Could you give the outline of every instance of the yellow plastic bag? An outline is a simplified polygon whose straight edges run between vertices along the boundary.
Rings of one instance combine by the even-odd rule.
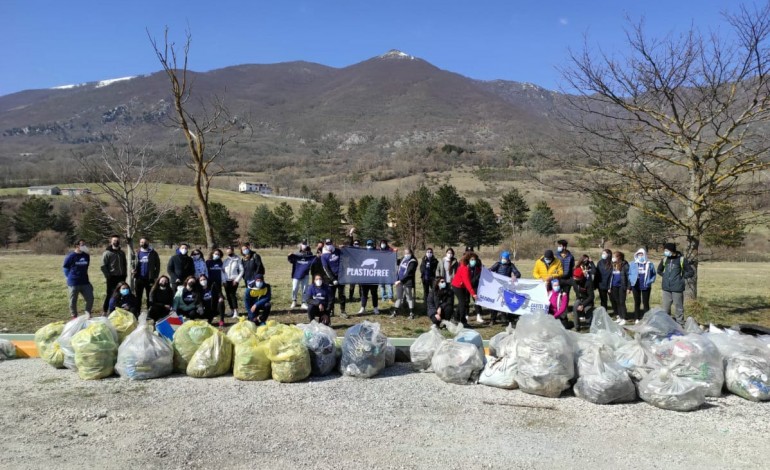
[[[82,380],[94,380],[104,378],[112,375],[116,361],[118,347],[111,326],[107,323],[93,321],[85,329],[78,332],[72,337],[71,344],[74,351],[74,358],[78,373]]]
[[[118,334],[118,340],[119,344],[123,342],[124,338],[137,328],[137,320],[133,313],[121,308],[117,308],[107,317],[117,332]]]
[[[300,334],[288,330],[279,335],[271,336],[269,343],[269,351],[268,356],[271,362],[272,376],[275,381],[287,383],[300,381],[305,379],[311,374],[311,364],[309,352],[302,341],[302,333],[300,329],[295,328]]]
[[[186,373],[189,361],[202,343],[218,331],[205,320],[190,320],[185,322],[178,328],[174,334],[173,342],[174,348],[174,370],[182,373]]]
[[[246,318],[241,316],[236,324],[231,327],[227,333],[227,336],[236,346],[241,343],[256,335],[257,330],[257,326]]]
[[[239,380],[254,381],[266,380],[271,378],[271,363],[268,354],[269,347],[268,343],[260,342],[253,334],[251,337],[240,343],[235,346],[235,354],[233,368],[233,374],[235,378]]]
[[[63,368],[64,355],[56,341],[61,334],[64,328],[64,321],[49,323],[36,331],[34,340],[38,351],[38,355],[47,363],[56,368]]]
[[[281,332],[287,325],[280,324],[272,320],[268,320],[265,325],[259,326],[256,331],[257,338],[261,341],[267,341],[273,336],[281,333]]]
[[[204,341],[196,351],[190,360],[186,371],[188,376],[200,378],[207,378],[216,377],[228,373],[231,368],[233,356],[233,344],[224,334],[219,331],[215,331],[215,333]]]

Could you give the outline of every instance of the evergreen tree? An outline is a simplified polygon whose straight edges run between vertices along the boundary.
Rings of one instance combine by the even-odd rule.
[[[704,239],[709,245],[714,246],[737,248],[743,246],[745,241],[747,222],[743,219],[739,218],[737,211],[733,205],[729,203],[715,203],[712,207],[710,214],[712,221],[704,235]]]
[[[55,216],[52,215],[52,205],[48,199],[36,196],[32,196],[24,201],[19,207],[13,217],[13,223],[18,242],[26,242],[30,240],[39,232],[50,228],[55,221]]]
[[[340,202],[334,194],[330,192],[323,198],[317,221],[318,235],[323,238],[330,238],[335,241],[342,235],[342,222],[343,216]]]
[[[460,240],[463,245],[469,246],[472,248],[477,248],[481,245],[483,237],[483,228],[474,205],[467,205],[463,219],[465,220],[460,228]]]
[[[498,223],[496,214],[490,204],[485,200],[479,199],[472,206],[480,228],[480,234],[477,246],[493,246],[499,244],[502,238],[500,227]]]
[[[9,215],[4,212],[4,203],[0,200],[0,244],[7,248],[10,242],[12,231],[12,219]]]
[[[181,241],[189,243],[193,245],[198,245],[205,244],[206,240],[202,222],[198,210],[191,205],[188,204],[182,208],[179,214],[179,223],[178,230],[181,237]]]
[[[375,240],[385,238],[387,229],[388,211],[386,206],[384,206],[381,200],[375,200],[367,205],[366,211],[363,215],[359,229],[360,239],[370,239]]]
[[[501,202],[501,216],[502,220],[501,231],[503,235],[514,237],[522,231],[529,217],[530,208],[517,189],[514,188],[503,195]]]
[[[302,203],[298,212],[296,224],[296,232],[299,238],[307,239],[311,243],[319,238],[319,230],[317,225],[319,214],[318,205],[311,201],[306,201]]]
[[[670,225],[664,220],[650,213],[660,213],[658,209],[653,208],[653,204],[648,203],[645,207],[649,209],[649,213],[645,212],[637,211],[636,215],[631,219],[625,230],[625,234],[628,241],[636,246],[644,247],[648,251],[653,248],[658,248],[668,241],[672,235]]]
[[[221,203],[211,202],[209,205],[209,212],[215,241],[217,246],[224,246],[232,244],[236,244],[239,237],[238,230],[238,222],[230,213],[227,207]]]
[[[536,205],[528,221],[528,225],[531,230],[539,235],[548,236],[558,234],[558,225],[556,221],[552,210],[545,201],[539,201]]]
[[[457,245],[459,241],[462,227],[465,223],[465,219],[467,203],[465,199],[459,194],[454,186],[447,184],[443,184],[432,197],[429,221],[430,227],[430,238],[443,248],[444,247]]]
[[[358,216],[358,205],[355,199],[351,198],[349,201],[347,211],[347,219],[349,223],[357,227],[357,222],[360,220]]]
[[[54,231],[61,233],[65,238],[69,246],[75,242],[75,226],[72,220],[71,212],[68,206],[62,205],[56,215],[55,215],[53,223],[51,227]]]
[[[170,247],[179,243],[187,241],[187,237],[186,228],[187,222],[184,222],[178,210],[171,210],[163,215],[153,228],[153,237],[156,244],[162,244]]]
[[[273,209],[273,213],[278,224],[277,230],[275,234],[275,239],[280,248],[283,249],[285,245],[291,244],[298,241],[297,230],[294,219],[294,213],[292,207],[286,202],[282,202]]]
[[[256,208],[251,218],[248,233],[249,239],[254,247],[258,248],[274,246],[278,245],[276,233],[280,224],[276,217],[264,203]]]
[[[621,245],[627,243],[624,230],[627,224],[627,218],[628,208],[626,205],[617,203],[605,195],[601,192],[593,192],[590,196],[591,198],[590,209],[594,216],[594,222],[585,230],[586,236],[580,237],[582,242],[590,245],[594,242],[603,249],[607,241],[611,241],[616,245]]]
[[[367,194],[360,198],[357,205],[356,216],[353,220],[349,221],[357,227],[360,227],[362,219],[368,208],[371,203],[375,201],[375,198],[372,196]]]

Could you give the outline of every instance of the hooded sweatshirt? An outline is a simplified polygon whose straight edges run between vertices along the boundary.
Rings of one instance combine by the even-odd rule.
[[[634,259],[629,264],[629,286],[637,288],[639,290],[649,290],[656,279],[655,265],[647,259],[647,253],[644,248],[640,248],[634,255]],[[635,259],[640,253],[644,256],[644,261],[640,263]]]

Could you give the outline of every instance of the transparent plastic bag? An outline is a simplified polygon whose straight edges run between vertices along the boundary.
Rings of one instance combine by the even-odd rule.
[[[432,371],[431,366],[432,357],[439,346],[444,340],[443,336],[436,325],[432,325],[429,331],[420,335],[410,346],[410,361],[419,371]]]
[[[309,324],[301,324],[296,326],[304,331],[303,341],[309,352],[311,361],[311,374],[315,376],[325,376],[332,372],[336,366],[337,362],[337,358],[335,342],[336,338],[336,333],[333,329],[314,320]]]
[[[272,371],[270,359],[268,358],[269,346],[267,342],[259,342],[254,334],[253,336],[235,345],[235,354],[233,362],[233,375],[237,380],[252,381],[270,380]]]
[[[186,372],[188,376],[199,378],[211,378],[227,374],[231,369],[233,357],[233,344],[221,331],[215,331],[215,333],[206,339],[198,348],[190,360],[187,367]]]
[[[113,374],[118,348],[116,339],[117,335],[109,322],[99,321],[89,321],[85,329],[79,331],[71,338],[71,345],[74,352],[74,359],[78,374],[82,380],[95,380],[107,377]]]
[[[471,343],[467,343],[450,340],[444,340],[437,349],[432,358],[432,367],[436,375],[442,380],[448,383],[463,385],[476,382],[484,366],[483,362],[479,356],[477,347]]]
[[[560,321],[548,315],[540,314],[523,315],[518,324],[515,335],[517,343],[516,348],[516,357],[518,364],[516,375],[516,381],[523,392],[554,398],[560,396],[563,391],[569,388],[569,383],[575,375],[574,358],[574,346],[567,332],[563,327]]]
[[[118,344],[120,344],[130,333],[136,329],[137,325],[137,320],[133,313],[121,308],[116,308],[109,316],[108,318],[118,335]]]
[[[742,354],[735,354],[726,360],[725,380],[729,391],[745,399],[753,401],[766,401],[770,400],[770,359],[765,356]]]
[[[647,374],[661,366],[654,354],[642,343],[641,338],[637,336],[634,340],[628,342],[615,351],[615,359],[618,364],[626,370],[631,378],[636,382],[641,381]]]
[[[490,339],[488,348],[490,356],[497,357],[501,357],[504,355],[500,353],[500,344],[507,338],[513,335],[514,331],[513,327],[509,324],[506,328],[506,330],[495,335]]]
[[[515,378],[517,365],[515,357],[509,356],[496,357],[490,357],[481,373],[479,377],[478,382],[483,385],[510,390],[518,388]]]
[[[379,323],[365,321],[351,327],[346,331],[342,347],[342,353],[340,365],[341,372],[345,375],[356,377],[367,378],[375,376],[387,366],[386,350],[387,342],[387,337],[381,333]]]
[[[615,349],[620,347],[630,340],[630,337],[626,334],[625,330],[616,323],[612,321],[605,308],[599,307],[594,311],[589,333],[596,335],[602,343],[606,344]]]
[[[63,366],[71,370],[77,370],[74,358],[74,351],[71,346],[71,340],[74,335],[86,327],[91,316],[85,314],[72,319],[65,324],[61,334],[57,340],[63,356]]]
[[[303,343],[303,336],[301,330],[295,328],[300,335],[287,331],[279,335],[274,335],[270,338],[269,343],[268,357],[271,362],[271,371],[273,380],[278,382],[289,383],[301,381],[309,377],[312,371],[310,356],[307,348]]]
[[[256,337],[257,327],[254,323],[250,321],[245,317],[241,316],[238,322],[229,329],[227,333],[227,336],[235,346],[249,339],[253,336]]]
[[[498,344],[496,349],[497,357],[516,357],[516,351],[517,343],[515,334],[511,334],[501,340]]]
[[[392,343],[390,339],[387,339],[385,350],[386,367],[389,367],[395,364],[396,348]]]
[[[614,353],[610,346],[599,343],[584,344],[580,351],[580,356],[577,361],[578,365],[578,378],[573,388],[575,395],[584,400],[597,404],[621,403],[634,401],[636,397],[636,387],[626,371],[615,362]]]
[[[628,326],[626,328],[637,333],[642,341],[648,343],[653,343],[668,339],[674,336],[680,336],[684,334],[682,327],[663,310],[659,308],[653,308],[645,314],[643,318],[638,325]]]
[[[692,317],[688,316],[685,322],[684,329],[685,334],[702,334],[703,331],[697,321]]]
[[[0,339],[0,361],[4,360],[15,359],[17,355],[16,354],[16,348],[14,344],[9,340],[4,339]]]
[[[188,363],[202,343],[212,335],[218,331],[205,320],[187,320],[176,331],[173,338],[174,354],[174,371],[182,373],[187,373]]]
[[[687,378],[679,377],[668,368],[664,367],[648,374],[638,385],[638,392],[641,399],[650,404],[662,409],[677,411],[690,411],[700,408],[705,402],[705,388],[700,383]]]
[[[483,361],[485,362],[483,340],[480,334],[474,330],[466,328],[461,324],[454,324],[444,320],[442,322],[446,327],[449,332],[455,335],[454,340],[459,342],[472,344],[476,346]]]
[[[685,336],[674,337],[669,340],[665,340],[651,346],[652,350],[660,364],[671,369],[677,376],[687,378],[703,384],[706,396],[717,397],[721,396],[724,383],[724,368],[723,359],[716,346],[707,338],[699,334],[689,334]]]
[[[123,340],[118,349],[117,362],[114,370],[122,377],[134,380],[142,380],[158,378],[170,375],[173,371],[174,348],[171,342],[166,338],[155,333],[151,324],[147,323],[147,312],[141,314],[137,327]]]
[[[63,355],[59,346],[56,342],[63,330],[65,323],[61,321],[46,324],[35,332],[35,342],[38,354],[44,361],[55,368],[59,368],[63,367]]]

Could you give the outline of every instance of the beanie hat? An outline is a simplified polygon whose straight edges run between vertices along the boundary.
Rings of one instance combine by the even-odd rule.
[[[503,251],[501,254],[501,259],[510,259],[510,253],[507,251]]]
[[[672,243],[665,243],[664,245],[664,249],[667,250],[671,251],[673,253],[677,251],[676,248],[676,244]]]
[[[545,250],[544,254],[544,258],[554,258],[554,254],[552,250],[548,249],[549,250]]]

